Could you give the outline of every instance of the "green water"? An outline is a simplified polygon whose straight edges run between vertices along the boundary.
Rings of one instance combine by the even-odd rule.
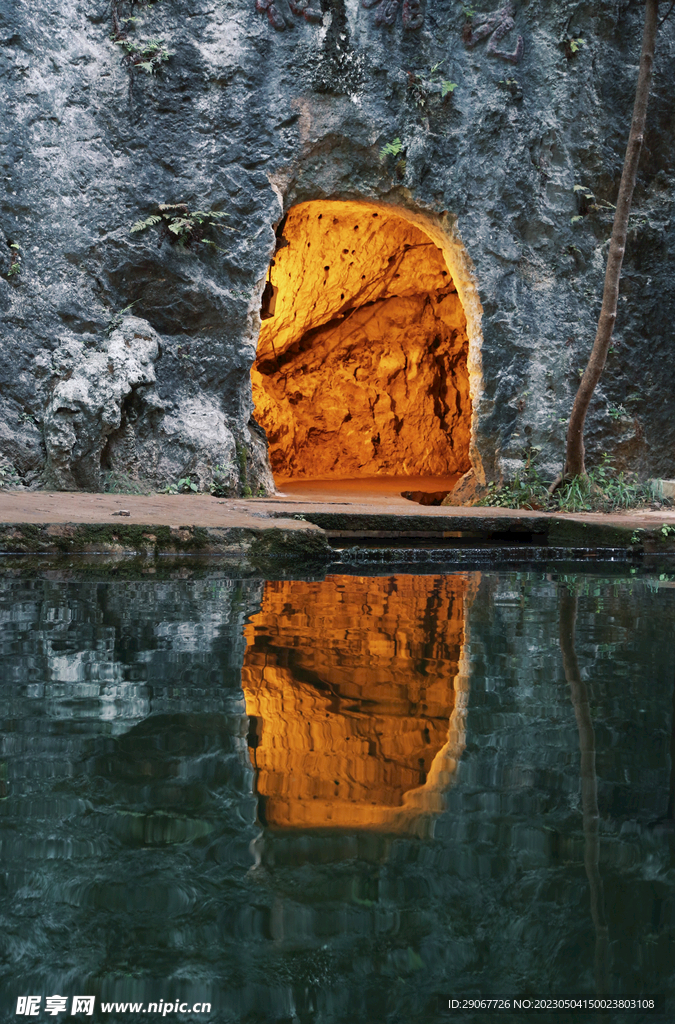
[[[96,1013],[77,1019],[117,1021],[176,1020],[349,1024],[521,1021],[519,1012],[450,1014],[441,1001],[464,996],[670,996],[669,1020],[675,1019],[675,848],[674,812],[675,588],[671,577],[562,574],[555,571],[461,573],[453,584],[462,601],[461,636],[448,632],[447,577],[418,577],[411,602],[409,577],[333,577],[279,591],[279,584],[221,576],[116,582],[10,578],[0,579],[0,901],[0,1003],[3,1020],[69,1020],[44,1013],[46,996],[95,995]],[[285,716],[294,707],[300,733],[309,707],[321,716],[321,731],[305,730],[333,774],[342,752],[328,749],[342,726],[363,737],[364,757],[335,780],[335,802],[358,769],[388,783],[372,804],[390,803],[373,824],[304,827],[297,819],[324,784],[314,748],[300,750],[284,775]],[[416,818],[397,819],[395,784],[411,768],[386,750],[387,715],[397,714],[394,737],[405,734],[404,706],[430,740],[419,758],[416,786],[430,786],[434,729],[447,713],[443,706],[427,727],[429,697],[437,678],[460,671],[465,709],[454,735],[456,764]],[[278,667],[289,700],[249,722],[241,666],[255,656],[255,697],[267,709],[270,664]],[[102,1012],[100,1002],[210,1002],[211,1014]],[[545,1015],[537,1020],[649,1020],[650,1015]],[[388,664],[396,708],[368,695],[369,671],[386,693]],[[15,1016],[18,997],[41,995],[40,1016]],[[260,765],[264,753],[282,765],[263,778]],[[274,789],[299,788],[290,810]],[[259,610],[274,592],[278,599],[263,622]]]

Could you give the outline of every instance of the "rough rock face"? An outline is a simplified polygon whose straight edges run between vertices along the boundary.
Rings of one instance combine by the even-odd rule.
[[[134,434],[129,418],[122,415],[132,394],[140,407],[161,408],[154,389],[155,381],[154,364],[159,352],[159,340],[154,330],[138,318],[127,318],[111,335],[104,349],[86,349],[81,342],[69,340],[54,354],[53,365],[61,380],[54,388],[44,416],[44,434],[48,460],[47,471],[56,486],[62,489],[100,489],[103,452],[108,447],[112,466],[137,475],[139,463]]]
[[[59,379],[51,394],[44,416],[44,436],[47,453],[46,482],[58,489],[100,490],[105,483],[120,488],[149,480],[170,483],[178,466],[181,479],[190,476],[203,491],[216,485],[219,493],[237,495],[240,476],[235,441],[221,408],[209,395],[197,395],[172,404],[162,401],[157,392],[154,365],[160,354],[159,335],[143,320],[128,316],[113,330],[102,348],[87,349],[78,341],[68,341],[54,354],[52,366]]]
[[[469,466],[470,404],[466,357],[466,331],[450,328],[441,313],[454,320],[458,299],[448,294],[434,306],[426,297],[394,298],[379,303],[377,309],[358,310],[345,326],[329,327],[314,336],[312,348],[289,358],[268,380],[267,403],[255,407],[269,439],[272,468],[277,479],[296,477],[344,477],[387,475],[448,476],[465,471]]]
[[[215,6],[192,0],[134,8],[137,23],[126,0],[113,2],[114,17],[95,0],[65,0],[48,16],[32,3],[0,4],[1,76],[6,112],[0,136],[4,189],[0,220],[0,314],[0,460],[26,485],[101,487],[112,472],[141,473],[157,487],[189,474],[197,487],[209,488],[217,466],[225,465],[223,489],[272,487],[264,438],[252,417],[250,374],[259,334],[261,298],[281,219],[297,203],[323,200],[382,203],[426,222],[446,256],[468,323],[472,413],[471,461],[478,480],[513,472],[525,447],[538,444],[551,476],[561,467],[567,415],[597,322],[608,236],[630,119],[643,9],[622,0],[602,0],[573,8],[566,0],[516,0],[513,28],[506,16],[495,17],[493,34],[467,26],[461,3],[445,0],[425,9],[417,2],[376,4],[326,0],[325,10],[246,0]],[[589,456],[610,450],[621,465],[664,476],[675,476],[674,362],[670,327],[675,320],[672,95],[675,25],[671,18],[659,32],[654,86],[626,259],[615,342],[588,423]],[[133,383],[129,366],[107,382],[108,325],[128,307],[156,333],[157,357],[142,364],[148,381]],[[172,232],[160,204],[186,204],[183,226]],[[163,39],[165,59],[142,57],[149,39]],[[80,390],[55,371],[52,357],[69,363]],[[228,215],[198,224],[185,215],[197,210]],[[497,13],[500,0],[476,0],[478,15]],[[131,225],[151,217],[161,222],[131,234]]]
[[[283,225],[283,242],[270,271],[271,300],[261,331],[252,379],[256,418],[266,430],[275,479],[399,475],[451,476],[469,469],[471,408],[466,317],[441,251],[419,228],[385,209],[360,203],[322,201],[295,206]]]

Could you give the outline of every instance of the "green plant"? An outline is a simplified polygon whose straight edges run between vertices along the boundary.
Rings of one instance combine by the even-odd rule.
[[[393,170],[395,174],[400,180],[404,177],[407,166],[405,156],[400,155],[405,153],[405,146],[397,136],[391,142],[387,143],[381,148],[379,156],[381,161],[386,161],[389,157],[394,158],[395,162],[393,166]]]
[[[546,485],[540,476],[537,465],[537,459],[540,453],[540,447],[531,447],[524,455],[524,464],[523,469],[517,472],[513,480],[503,484],[493,483],[489,485],[488,494],[476,504],[481,506],[534,509],[542,509],[547,507],[548,494]]]
[[[429,78],[429,82],[432,84],[440,84],[441,88],[441,97],[444,98],[450,93],[454,91],[457,87],[458,83],[453,82],[442,78],[440,70],[444,62],[442,61],[430,67]]]
[[[462,3],[462,12],[466,18],[472,18],[476,14],[476,10],[471,6],[473,5],[466,3]]]
[[[218,497],[225,497],[230,496],[231,490],[231,467],[216,465],[213,471],[213,477],[210,489],[211,495]]]
[[[641,528],[638,528],[632,533],[630,542],[632,546],[641,543],[641,534],[645,531]]]
[[[648,506],[654,499],[654,487],[650,482],[642,483],[638,481],[636,474],[622,471],[617,473],[613,468],[611,456],[604,454],[600,465],[589,471],[587,477],[576,477],[559,488],[553,496],[558,508],[562,511],[593,511],[612,512]]]
[[[236,447],[236,453],[239,470],[240,482],[244,490],[248,484],[247,471],[247,455],[245,447],[241,444],[237,442]]]
[[[10,243],[8,247],[12,250],[10,260],[10,266],[7,275],[8,278],[20,275],[22,270],[21,263],[20,246],[16,243]]]
[[[404,148],[400,138],[396,137],[390,142],[382,146],[379,156],[381,161],[383,161],[390,156],[398,156],[403,152]]]
[[[430,97],[435,88],[440,86],[442,100],[457,88],[457,83],[443,79],[440,72],[443,62],[440,62],[430,67],[428,75],[412,72],[407,73],[408,80],[407,89],[415,104],[422,109],[426,108]]]
[[[568,40],[568,45],[572,55],[576,53],[580,50],[579,49],[586,45],[586,41],[582,37],[572,38],[573,39]]]
[[[236,442],[235,448],[239,472],[241,495],[244,497],[252,497],[253,493],[248,478],[248,460],[246,447],[241,442]]]
[[[428,86],[429,85],[422,76],[412,72],[408,72],[407,75],[408,80],[407,85],[407,90],[413,101],[419,108],[425,108],[428,103],[430,92]]]
[[[663,524],[661,528],[660,532],[664,539],[666,539],[670,536],[675,535],[675,525]]]
[[[657,484],[639,482],[635,474],[614,471],[611,458],[605,454],[599,466],[589,471],[587,475],[575,477],[563,483],[551,495],[536,466],[541,449],[532,446],[524,455],[524,466],[515,476],[513,480],[503,484],[490,484],[487,495],[477,504],[485,506],[534,509],[565,512],[599,511],[608,512],[645,507],[655,500]]]
[[[214,227],[225,227],[219,222],[228,216],[224,211],[214,211],[190,210],[187,204],[179,203],[175,204],[159,204],[157,208],[159,212],[151,214],[145,219],[136,221],[130,228],[130,233],[138,233],[157,225],[161,226],[159,246],[167,237],[171,243],[186,247],[202,243],[210,245],[217,249],[215,242],[204,238],[207,231]]]
[[[21,480],[13,467],[9,466],[0,468],[0,488],[5,487],[13,487],[21,484]]]
[[[155,73],[162,63],[168,61],[175,52],[167,49],[163,39],[153,39],[143,42],[137,42],[124,37],[113,40],[115,44],[121,46],[125,53],[122,63],[129,68],[137,68],[142,71],[150,74]]]
[[[190,476],[185,476],[174,483],[168,485],[159,492],[161,493],[168,494],[189,493],[193,492],[198,493],[199,489],[197,484],[193,482]]]
[[[608,413],[610,417],[614,420],[618,420],[623,417],[628,415],[628,412],[623,404],[617,405],[608,405]]]
[[[135,305],[138,300],[135,300],[126,307],[119,311],[114,313],[108,323],[105,330],[108,336],[109,336],[122,325],[126,313]]]
[[[111,0],[112,38],[114,40],[118,39],[124,33],[124,26],[129,26],[133,27],[143,19],[131,15],[124,17],[121,12],[126,2],[128,2],[130,10],[146,7],[152,8],[160,0]]]
[[[517,79],[515,78],[507,78],[498,81],[497,83],[498,87],[510,93],[513,98],[517,100],[522,100],[523,96],[523,91]]]
[[[614,211],[617,208],[612,204],[604,200],[598,200],[593,192],[585,186],[576,184],[573,188],[579,202],[579,214],[572,217],[570,223],[573,224],[580,222],[590,213],[606,210],[610,210]]]

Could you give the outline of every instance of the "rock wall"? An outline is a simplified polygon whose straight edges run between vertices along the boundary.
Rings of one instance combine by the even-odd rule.
[[[471,407],[466,316],[441,251],[423,231],[385,207],[362,203],[321,201],[296,205],[285,219],[263,301],[263,321],[252,378],[256,420],[266,429],[274,478],[311,477],[351,478],[384,475],[459,476],[470,468]]]
[[[499,0],[477,0],[471,28],[458,1],[440,0],[434,7],[384,0],[379,4],[324,0],[322,11],[296,3],[238,0],[212,6],[197,0],[142,5],[113,0],[112,12],[93,0],[63,0],[49,16],[24,0],[0,3],[1,79],[6,111],[0,141],[4,189],[0,213],[0,468],[24,485],[98,488],[128,477],[161,487],[187,475],[202,490],[218,478],[223,494],[273,487],[264,437],[252,417],[250,373],[258,339],[262,290],[276,243],[274,229],[295,203],[323,199],[380,202],[427,219],[457,258],[451,272],[469,321],[473,421],[472,460],[480,477],[513,473],[525,448],[539,444],[551,476],[561,465],[566,419],[597,320],[611,219],[625,147],[639,56],[642,9],[620,0],[573,5],[565,0],[515,0],[513,28]],[[648,128],[630,233],[615,340],[587,428],[590,457],[610,450],[621,465],[666,476],[675,474],[674,368],[671,329],[675,311],[672,214],[673,150],[671,83],[675,69],[675,21],[660,29]],[[128,329],[153,339],[139,379],[128,360],[111,355]],[[160,222],[132,233],[131,226],[152,217]],[[226,218],[189,219],[195,209]],[[160,204],[183,204],[168,219]]]

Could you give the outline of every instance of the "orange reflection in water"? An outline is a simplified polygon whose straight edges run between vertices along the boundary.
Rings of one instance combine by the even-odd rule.
[[[476,584],[463,575],[455,576],[329,577],[323,582],[273,581],[266,584],[261,611],[248,622],[243,678],[247,714],[252,717],[249,739],[251,761],[257,769],[257,789],[265,822],[276,828],[369,828],[428,833],[432,816],[443,808],[443,792],[451,783],[465,743],[464,723],[468,698],[468,676],[463,657],[466,603]]]

